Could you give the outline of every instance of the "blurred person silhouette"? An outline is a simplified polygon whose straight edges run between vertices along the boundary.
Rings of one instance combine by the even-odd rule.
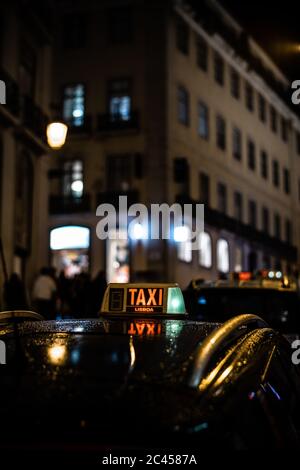
[[[71,312],[72,316],[79,318],[83,318],[89,316],[89,311],[88,306],[90,302],[90,298],[91,284],[89,275],[83,272],[78,274],[73,278],[71,288]]]
[[[103,270],[100,270],[97,275],[94,279],[91,284],[90,303],[89,312],[89,316],[97,316],[100,310],[102,301],[107,285],[105,273]]]
[[[40,273],[35,281],[33,288],[33,295],[32,295],[34,304],[37,311],[47,319],[56,319],[56,309],[57,287],[55,280],[53,278],[53,271],[51,268],[43,267],[40,272]]]
[[[67,278],[64,270],[62,270],[58,278],[57,283],[58,292],[58,296],[60,303],[60,312],[62,317],[64,317],[70,315],[71,292],[71,283],[70,279]]]
[[[20,277],[17,273],[13,273],[5,284],[4,287],[4,296],[5,308],[8,310],[28,310],[29,307],[26,292],[25,285]]]

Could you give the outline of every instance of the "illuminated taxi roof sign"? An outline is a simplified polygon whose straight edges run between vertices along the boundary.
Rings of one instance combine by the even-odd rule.
[[[111,314],[116,315],[125,314],[144,317],[156,315],[175,314],[186,314],[184,299],[178,284],[142,283],[133,284],[129,283],[110,283],[107,288],[102,302],[101,313]]]

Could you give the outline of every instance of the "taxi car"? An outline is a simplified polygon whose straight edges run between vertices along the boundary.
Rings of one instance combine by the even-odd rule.
[[[254,315],[240,315],[222,324],[194,322],[187,318],[182,292],[176,284],[112,284],[106,289],[98,319],[46,321],[33,312],[7,312],[0,316],[0,339],[6,347],[6,361],[0,365],[0,411],[1,421],[0,458],[8,452],[11,460],[15,456],[46,457],[48,462],[66,456],[68,463],[96,463],[102,454],[147,455],[157,451],[179,453],[194,451],[270,448],[299,447],[300,417],[300,384],[299,371],[292,365],[290,346],[282,336],[268,326],[264,320]]]
[[[185,301],[190,318],[194,320],[223,322],[236,315],[245,313],[258,315],[265,319],[271,326],[285,334],[300,334],[300,300],[296,282],[279,271],[272,271],[262,270],[255,274],[248,272],[232,273],[229,280],[222,280],[211,282],[194,279],[184,291]]]

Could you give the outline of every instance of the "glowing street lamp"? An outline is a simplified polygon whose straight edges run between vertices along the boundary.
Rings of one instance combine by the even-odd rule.
[[[62,147],[65,143],[68,129],[67,125],[61,121],[57,121],[51,122],[47,127],[47,141],[49,146],[53,149],[58,149]]]

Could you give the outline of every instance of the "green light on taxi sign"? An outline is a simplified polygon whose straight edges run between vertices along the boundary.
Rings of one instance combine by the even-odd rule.
[[[165,284],[161,283],[149,284],[109,284],[105,293],[101,308],[101,312],[109,314],[131,314],[142,317],[155,315],[176,314],[185,314],[186,312],[182,291],[177,284]]]
[[[180,288],[178,287],[170,287],[169,286],[168,291],[167,313],[179,314],[183,314],[186,312],[185,307],[185,305],[182,292]]]

